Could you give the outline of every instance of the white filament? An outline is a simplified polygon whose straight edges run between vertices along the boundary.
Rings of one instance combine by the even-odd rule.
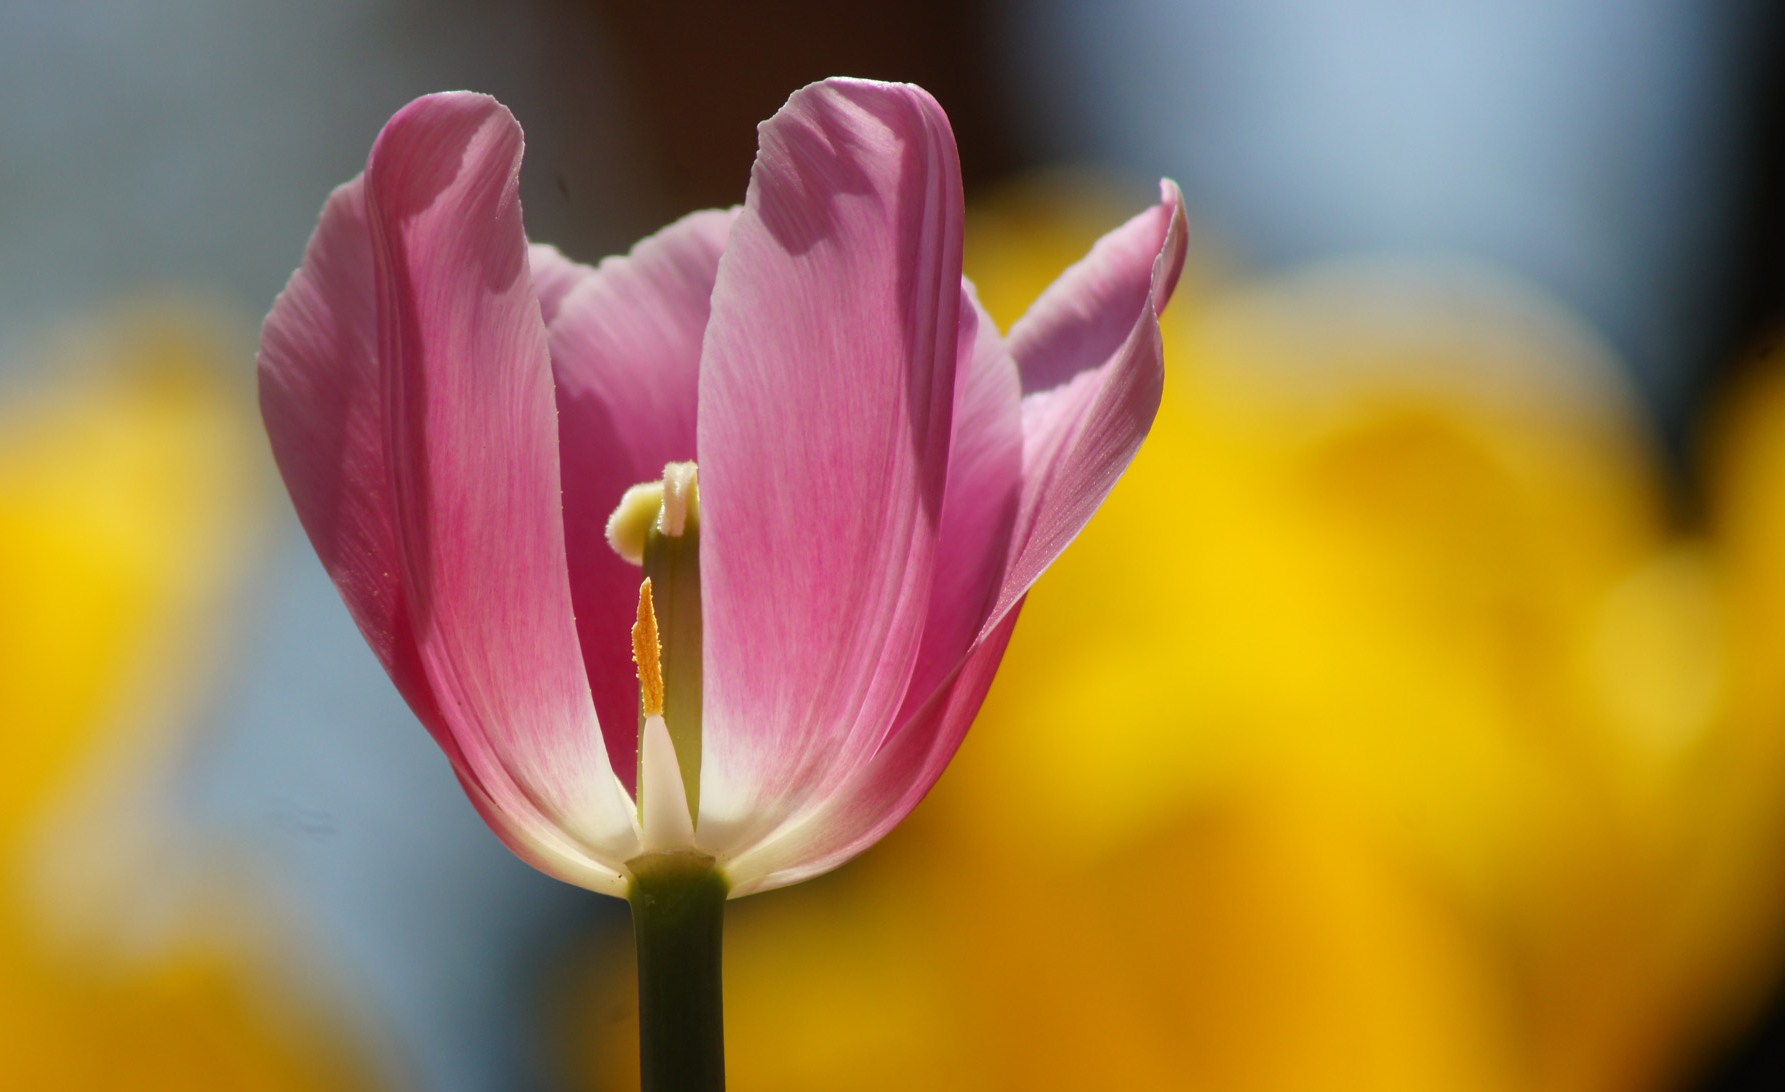
[[[694,826],[676,753],[663,716],[646,716],[641,737],[641,765],[639,781],[642,849],[647,853],[690,849],[694,841]]]

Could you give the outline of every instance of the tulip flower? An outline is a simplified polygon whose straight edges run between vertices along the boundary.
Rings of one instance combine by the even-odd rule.
[[[302,522],[364,635],[492,828],[522,857],[557,878],[633,901],[644,981],[690,977],[710,963],[716,1016],[717,900],[792,883],[842,864],[891,830],[941,775],[984,697],[1030,585],[1084,525],[1137,450],[1161,400],[1159,315],[1182,268],[1186,236],[1177,189],[1097,243],[1002,337],[961,276],[963,207],[956,149],[945,114],[923,90],[907,85],[831,79],[798,91],[766,124],[742,208],[694,213],[592,269],[526,240],[517,193],[522,131],[494,99],[462,92],[424,97],[401,110],[378,136],[364,173],[332,194],[302,265],[266,320],[260,357],[262,408],[275,455]]]

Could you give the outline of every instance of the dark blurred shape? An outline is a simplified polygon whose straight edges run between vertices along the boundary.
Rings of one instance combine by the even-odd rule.
[[[1738,131],[1731,217],[1736,226],[1728,252],[1728,295],[1706,317],[1708,344],[1705,359],[1699,360],[1678,417],[1688,422],[1700,419],[1719,391],[1743,380],[1762,361],[1772,355],[1785,323],[1785,20],[1775,11],[1755,23],[1761,32],[1732,48],[1744,107],[1735,122]],[[1776,1040],[1785,1035],[1785,994],[1775,1007]],[[1777,1054],[1768,1075],[1785,1077],[1785,1053]],[[1684,453],[1696,472],[1702,473],[1695,448]]]
[[[795,88],[835,74],[914,82],[928,89],[946,108],[958,139],[968,190],[1011,169],[1015,154],[1008,125],[993,113],[993,77],[986,4],[953,0],[866,0],[841,4],[826,0],[767,0],[755,3],[702,0],[667,5],[589,0],[609,30],[614,54],[649,162],[642,165],[651,186],[657,223],[697,208],[740,203],[754,153],[756,124],[771,115]]]

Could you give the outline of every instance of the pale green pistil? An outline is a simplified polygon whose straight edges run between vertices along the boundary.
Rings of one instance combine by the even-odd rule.
[[[649,782],[644,768],[653,718],[665,727],[682,780],[689,817],[698,822],[702,719],[702,632],[700,595],[698,474],[693,462],[667,464],[662,480],[629,488],[607,523],[607,538],[619,555],[643,568],[639,622],[634,633],[634,655],[640,669],[639,752],[638,784],[642,816],[649,808],[643,798]],[[648,628],[649,642],[640,637]]]

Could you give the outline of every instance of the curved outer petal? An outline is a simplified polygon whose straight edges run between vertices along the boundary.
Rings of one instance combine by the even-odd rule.
[[[969,285],[964,285],[960,344],[947,481],[940,530],[941,561],[936,567],[922,644],[896,724],[913,715],[954,672],[981,631],[1000,591],[1020,500],[1023,452],[1019,373],[993,320],[985,313]]]
[[[833,80],[801,89],[760,131],[760,148],[745,205],[720,266],[702,361],[699,432],[706,695],[699,844],[723,857],[755,840],[807,800],[821,798],[876,748],[904,698],[927,614],[946,474],[960,306],[962,210],[958,162],[946,118],[929,95],[911,86]]]
[[[321,561],[367,641],[409,705],[456,763],[457,745],[443,723],[421,666],[403,590],[389,469],[385,459],[374,264],[361,176],[338,188],[329,198],[301,265],[275,303],[264,325],[258,362],[261,407],[272,450],[299,517]]]
[[[699,361],[715,276],[737,210],[692,213],[639,243],[628,256],[607,258],[567,295],[549,328],[558,404],[564,514],[572,597],[585,665],[612,766],[629,790],[636,776],[638,694],[630,632],[636,613],[640,568],[619,558],[605,540],[605,522],[628,486],[661,477],[665,463],[695,458]]]
[[[378,137],[366,173],[366,200],[374,250],[386,429],[405,599],[410,605],[422,665],[472,778],[488,792],[507,775],[557,828],[599,858],[624,860],[637,843],[632,811],[602,749],[571,613],[559,490],[556,414],[545,326],[531,274],[517,191],[522,136],[511,114],[486,95],[450,94],[421,98],[398,113]],[[510,802],[492,791],[496,805],[506,811]]]
[[[1161,203],[1100,239],[1086,257],[1065,272],[1013,327],[1008,344],[1022,374],[1024,447],[1023,492],[1011,559],[990,625],[1022,598],[1040,574],[1085,525],[1134,456],[1157,411],[1163,386],[1163,356],[1157,318],[1176,285],[1185,259],[1187,237],[1181,195],[1173,182],[1161,181]]]
[[[415,714],[448,755],[467,793],[496,833],[527,860],[549,873],[594,890],[623,895],[622,876],[567,841],[500,769],[488,789],[476,780],[453,732],[448,728],[423,669],[404,590],[390,471],[386,460],[374,256],[361,177],[339,187],[327,202],[304,260],[267,317],[259,355],[260,401],[273,453],[305,530],[366,640]]]

